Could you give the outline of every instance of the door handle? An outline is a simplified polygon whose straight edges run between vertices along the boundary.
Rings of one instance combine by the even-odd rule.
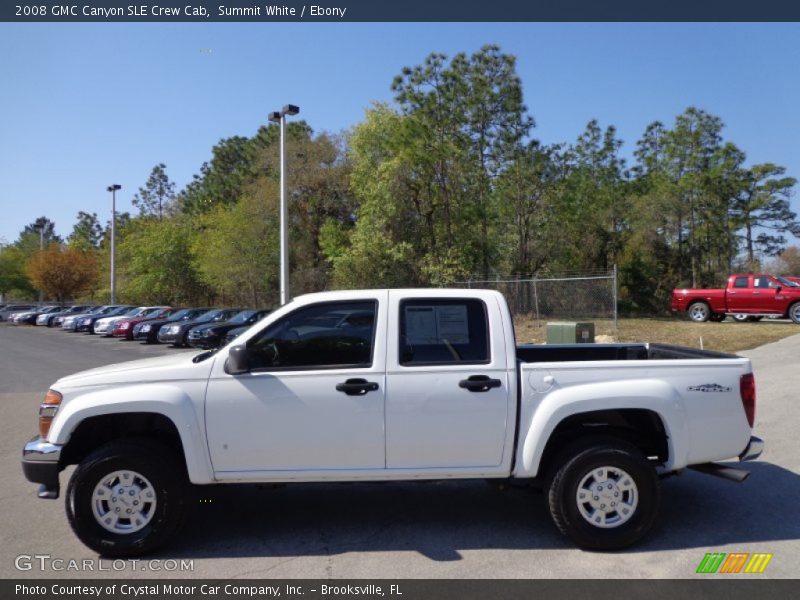
[[[358,378],[352,378],[354,379],[349,379],[342,383],[336,384],[336,390],[344,393],[348,395],[364,395],[371,391],[376,391],[380,388],[377,382],[370,382],[364,379]]]
[[[497,379],[493,379],[485,375],[473,375],[459,382],[459,387],[467,390],[471,392],[485,392],[491,389],[500,387],[502,384],[501,380]]]

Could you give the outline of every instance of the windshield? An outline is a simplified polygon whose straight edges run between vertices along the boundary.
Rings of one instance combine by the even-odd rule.
[[[245,310],[237,314],[235,317],[231,318],[229,322],[232,324],[243,324],[250,318],[254,315],[256,311],[249,310]]]
[[[202,323],[211,321],[218,315],[222,312],[222,309],[216,309],[208,312],[196,319],[196,323]]]
[[[168,321],[176,321],[181,320],[187,315],[191,313],[193,309],[182,309],[173,314],[169,316]]]
[[[778,276],[780,277],[776,277],[776,278],[781,284],[786,286],[789,287],[800,287],[800,284],[798,284],[789,280],[784,277]]]

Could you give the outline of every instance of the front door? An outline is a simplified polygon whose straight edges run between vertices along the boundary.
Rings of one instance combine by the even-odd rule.
[[[316,471],[384,468],[385,328],[386,312],[385,303],[378,292],[362,301],[327,302],[301,306],[285,315],[246,342],[251,371],[243,374],[229,375],[224,372],[221,357],[214,366],[206,397],[206,425],[209,448],[215,474],[220,478],[247,478],[261,472]]]

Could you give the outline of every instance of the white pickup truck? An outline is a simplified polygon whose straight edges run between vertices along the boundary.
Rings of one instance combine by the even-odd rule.
[[[107,366],[59,379],[47,393],[39,411],[40,435],[24,447],[22,465],[28,480],[41,484],[39,497],[58,498],[60,470],[77,463],[66,493],[66,513],[76,534],[87,546],[106,556],[134,556],[165,544],[179,527],[190,483],[364,481],[464,478],[514,478],[543,486],[555,525],[579,546],[591,549],[618,549],[638,541],[652,526],[659,506],[659,478],[691,467],[741,482],[748,472],[713,462],[733,458],[748,460],[760,456],[764,442],[751,435],[755,412],[755,385],[748,358],[657,344],[516,345],[511,315],[502,294],[485,290],[411,289],[328,292],[297,297],[217,352],[186,353]]]

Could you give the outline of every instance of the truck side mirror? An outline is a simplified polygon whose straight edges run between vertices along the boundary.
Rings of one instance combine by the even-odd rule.
[[[249,365],[248,352],[245,345],[237,345],[230,348],[224,366],[224,370],[227,374],[234,375],[242,374],[250,371]]]
[[[780,293],[782,290],[783,289],[781,285],[778,285],[776,288],[776,293]]]

